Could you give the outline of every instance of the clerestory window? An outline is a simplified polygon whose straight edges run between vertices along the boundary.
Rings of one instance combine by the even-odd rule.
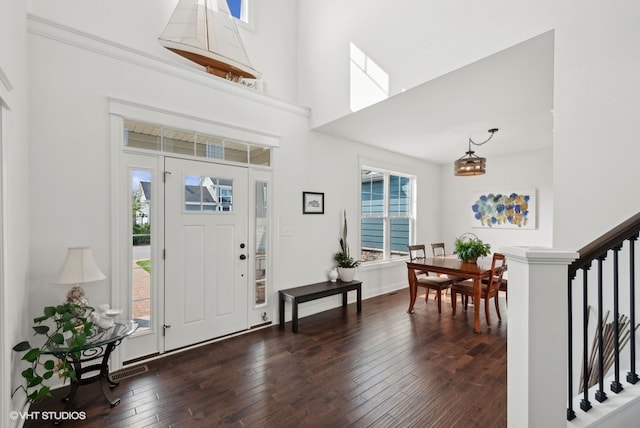
[[[226,0],[230,11],[231,15],[242,22],[249,23],[249,19],[248,14],[249,7],[248,6],[249,0]]]

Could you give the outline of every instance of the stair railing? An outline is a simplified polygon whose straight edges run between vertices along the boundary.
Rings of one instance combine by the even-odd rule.
[[[630,367],[625,380],[631,384],[637,383],[639,378],[636,372],[635,307],[635,250],[634,245],[640,233],[640,212],[579,250],[579,258],[568,267],[568,396],[567,419],[572,420],[577,416],[573,407],[574,394],[573,349],[573,340],[575,333],[581,336],[583,353],[581,377],[582,396],[579,407],[584,411],[588,411],[592,406],[589,395],[590,379],[593,379],[594,371],[597,378],[598,388],[593,397],[599,402],[603,402],[608,398],[604,388],[604,378],[606,367],[612,365],[614,371],[610,389],[614,393],[619,394],[624,388],[620,380],[620,350],[628,341],[630,356]],[[619,253],[625,244],[628,245],[629,263],[629,318],[619,315]],[[588,340],[589,292],[593,291],[590,285],[588,272],[595,260],[597,265],[597,323],[593,348],[590,354]],[[612,324],[604,326],[603,303],[605,283],[603,276],[604,264],[611,250],[613,254],[612,267],[613,275],[611,283],[607,281],[607,286],[611,284],[613,315]],[[582,325],[575,332],[573,326],[573,286],[579,270],[582,270]],[[622,339],[620,334],[628,325],[630,334],[623,333]]]

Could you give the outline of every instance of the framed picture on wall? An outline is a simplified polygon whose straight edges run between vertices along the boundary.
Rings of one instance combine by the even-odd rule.
[[[507,191],[479,192],[473,195],[469,212],[472,217],[473,227],[477,228],[512,229],[536,229],[536,193],[534,189],[531,190],[513,191]]]
[[[303,192],[303,214],[324,214],[324,193],[312,192]]]

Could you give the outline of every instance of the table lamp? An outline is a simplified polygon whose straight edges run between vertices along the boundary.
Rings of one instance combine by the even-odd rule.
[[[84,290],[79,286],[82,284],[101,280],[106,278],[95,262],[91,248],[87,247],[69,247],[65,263],[61,272],[57,279],[54,283],[63,285],[66,284],[74,284],[67,296],[67,303],[72,303],[81,306],[87,306],[88,302],[84,295]]]

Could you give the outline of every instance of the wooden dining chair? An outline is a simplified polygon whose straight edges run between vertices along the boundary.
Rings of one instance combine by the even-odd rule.
[[[426,256],[425,245],[421,244],[417,244],[415,245],[408,245],[409,256],[411,261],[418,259],[424,259]],[[416,271],[416,275],[422,274],[425,275],[429,273],[425,271]]]
[[[433,257],[437,257],[442,256],[442,257],[446,256],[446,253],[445,246],[444,242],[439,242],[437,243],[431,243],[431,245]]]
[[[506,264],[504,267],[503,276],[503,278],[501,279],[499,287],[499,291],[501,291],[505,293],[505,301],[508,302],[508,280],[509,279],[505,278],[504,274],[507,273],[508,267]],[[483,279],[482,281],[483,283],[487,283],[490,281],[487,279]]]
[[[441,313],[441,303],[442,291],[450,288],[454,281],[446,276],[431,275],[426,271],[416,271],[416,277],[417,285],[426,288],[425,301],[426,303],[428,300],[430,290],[434,290],[436,294],[436,299],[438,307],[438,313]],[[410,260],[413,261],[419,262],[419,259],[425,259],[425,245],[421,244],[415,245],[408,245]]]
[[[489,309],[489,300],[493,298],[498,318],[501,322],[501,317],[498,298],[499,291],[506,265],[505,256],[500,253],[494,253],[492,260],[490,281],[481,283],[481,297],[485,302],[485,315],[488,326],[491,324]],[[466,312],[469,297],[473,298],[473,279],[466,279],[468,280],[454,282],[451,288],[451,298],[453,314],[455,317],[457,304],[457,294],[463,295],[463,305]]]
[[[432,253],[434,258],[437,257],[443,257],[447,256],[447,255],[444,242],[438,242],[436,243],[431,243]],[[440,276],[445,276],[450,279],[451,279],[455,282],[463,280],[467,278],[448,275],[437,275]]]

